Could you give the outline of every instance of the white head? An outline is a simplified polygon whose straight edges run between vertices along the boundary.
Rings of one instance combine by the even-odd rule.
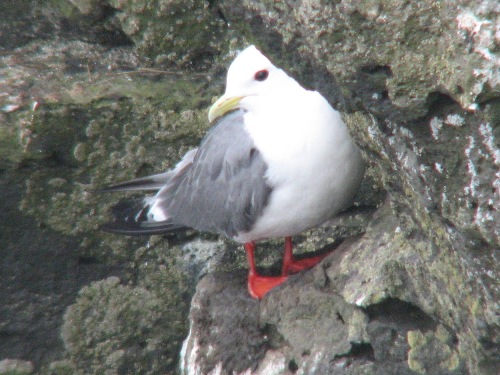
[[[226,95],[260,95],[273,90],[280,90],[295,81],[282,70],[273,65],[270,60],[261,53],[256,47],[252,45],[241,52],[232,63],[228,70],[226,85]]]
[[[226,89],[225,94],[210,108],[209,115],[209,120],[211,121],[238,107],[239,102],[244,98],[250,96],[262,96],[275,93],[279,94],[295,88],[300,87],[296,81],[290,77],[282,70],[273,65],[256,47],[252,45],[241,52],[230,65],[227,76]]]

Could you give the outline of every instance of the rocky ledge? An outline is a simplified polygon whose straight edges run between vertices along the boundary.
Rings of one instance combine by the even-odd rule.
[[[500,367],[499,339],[500,157],[500,59],[499,6],[497,1],[415,2],[391,1],[296,1],[56,0],[43,2],[6,0],[0,3],[0,217],[0,374],[160,374],[181,372],[197,374],[497,374]],[[207,128],[206,109],[223,90],[225,70],[238,49],[253,43],[307,87],[321,91],[342,114],[368,165],[367,177],[353,209],[294,240],[299,253],[335,249],[318,267],[294,276],[259,302],[248,298],[244,253],[238,245],[207,234],[188,233],[164,238],[128,239],[98,232],[116,197],[95,193],[105,184],[169,168],[190,148],[197,144]],[[272,273],[280,265],[281,241],[261,243],[257,255],[261,267]]]

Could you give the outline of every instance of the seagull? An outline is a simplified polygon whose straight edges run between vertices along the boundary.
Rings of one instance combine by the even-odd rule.
[[[351,206],[364,174],[364,166],[359,149],[352,140],[339,112],[334,109],[320,93],[304,89],[299,83],[273,64],[254,46],[249,46],[238,55],[228,69],[225,94],[211,106],[208,114],[209,122],[213,124],[197,148],[188,152],[173,170],[106,187],[105,191],[145,190],[157,192],[136,203],[119,204],[115,211],[115,220],[102,226],[104,231],[128,235],[150,235],[190,229],[220,234],[244,244],[249,264],[248,289],[251,296],[259,300],[272,289],[286,281],[289,275],[312,267],[323,259],[324,255],[297,260],[293,257],[291,237],[321,224]],[[254,255],[256,241],[285,237],[282,271],[280,276],[262,276],[257,272]]]

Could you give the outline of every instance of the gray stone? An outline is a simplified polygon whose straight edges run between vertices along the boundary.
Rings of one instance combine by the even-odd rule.
[[[181,360],[187,373],[322,374],[496,374],[500,366],[498,317],[500,225],[499,160],[500,116],[498,34],[500,8],[497,1],[420,2],[382,1],[220,1],[214,2],[82,0],[40,2],[7,0],[0,3],[0,195],[1,275],[0,358],[27,358],[37,370],[56,373],[89,373],[126,368],[137,359],[136,374],[176,368],[176,352],[191,325]],[[295,239],[297,254],[336,248],[319,267],[292,277],[259,303],[250,299],[245,288],[246,262],[241,246],[197,233],[137,240],[97,232],[117,197],[94,194],[100,186],[172,167],[182,154],[198,143],[207,127],[206,108],[222,92],[226,68],[238,48],[253,43],[307,87],[320,90],[343,115],[370,168],[354,209]],[[83,323],[77,308],[85,305],[93,312],[144,311],[144,317],[125,313],[126,320],[144,325],[144,335],[108,319],[107,327]],[[272,274],[279,272],[283,244],[278,240],[259,244],[256,255],[260,266]],[[149,363],[145,358],[166,341],[170,358]],[[105,349],[100,355],[85,347],[85,341],[98,338]],[[161,318],[174,321],[170,332],[155,333]],[[85,296],[101,284],[105,291],[89,305]],[[65,342],[59,337],[65,309],[69,306],[65,326]],[[196,288],[188,323],[187,306],[199,278],[205,276]],[[109,285],[109,276],[120,276],[121,284]],[[117,329],[115,341],[100,334]],[[147,337],[151,346],[139,345]]]
[[[5,359],[0,361],[0,374],[11,375],[27,375],[32,374],[34,370],[34,366],[30,361],[26,361],[13,359]]]

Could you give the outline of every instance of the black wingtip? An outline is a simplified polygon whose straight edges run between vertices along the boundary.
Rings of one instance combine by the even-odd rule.
[[[137,229],[127,225],[123,225],[123,223],[111,222],[107,223],[106,223],[99,226],[99,230],[109,233],[122,235],[135,236],[140,236],[147,235],[149,234],[138,230]]]
[[[123,235],[134,236],[159,235],[188,230],[190,228],[173,223],[169,221],[146,223],[141,223],[121,221],[112,221],[104,224],[100,226],[100,230],[110,233]]]

